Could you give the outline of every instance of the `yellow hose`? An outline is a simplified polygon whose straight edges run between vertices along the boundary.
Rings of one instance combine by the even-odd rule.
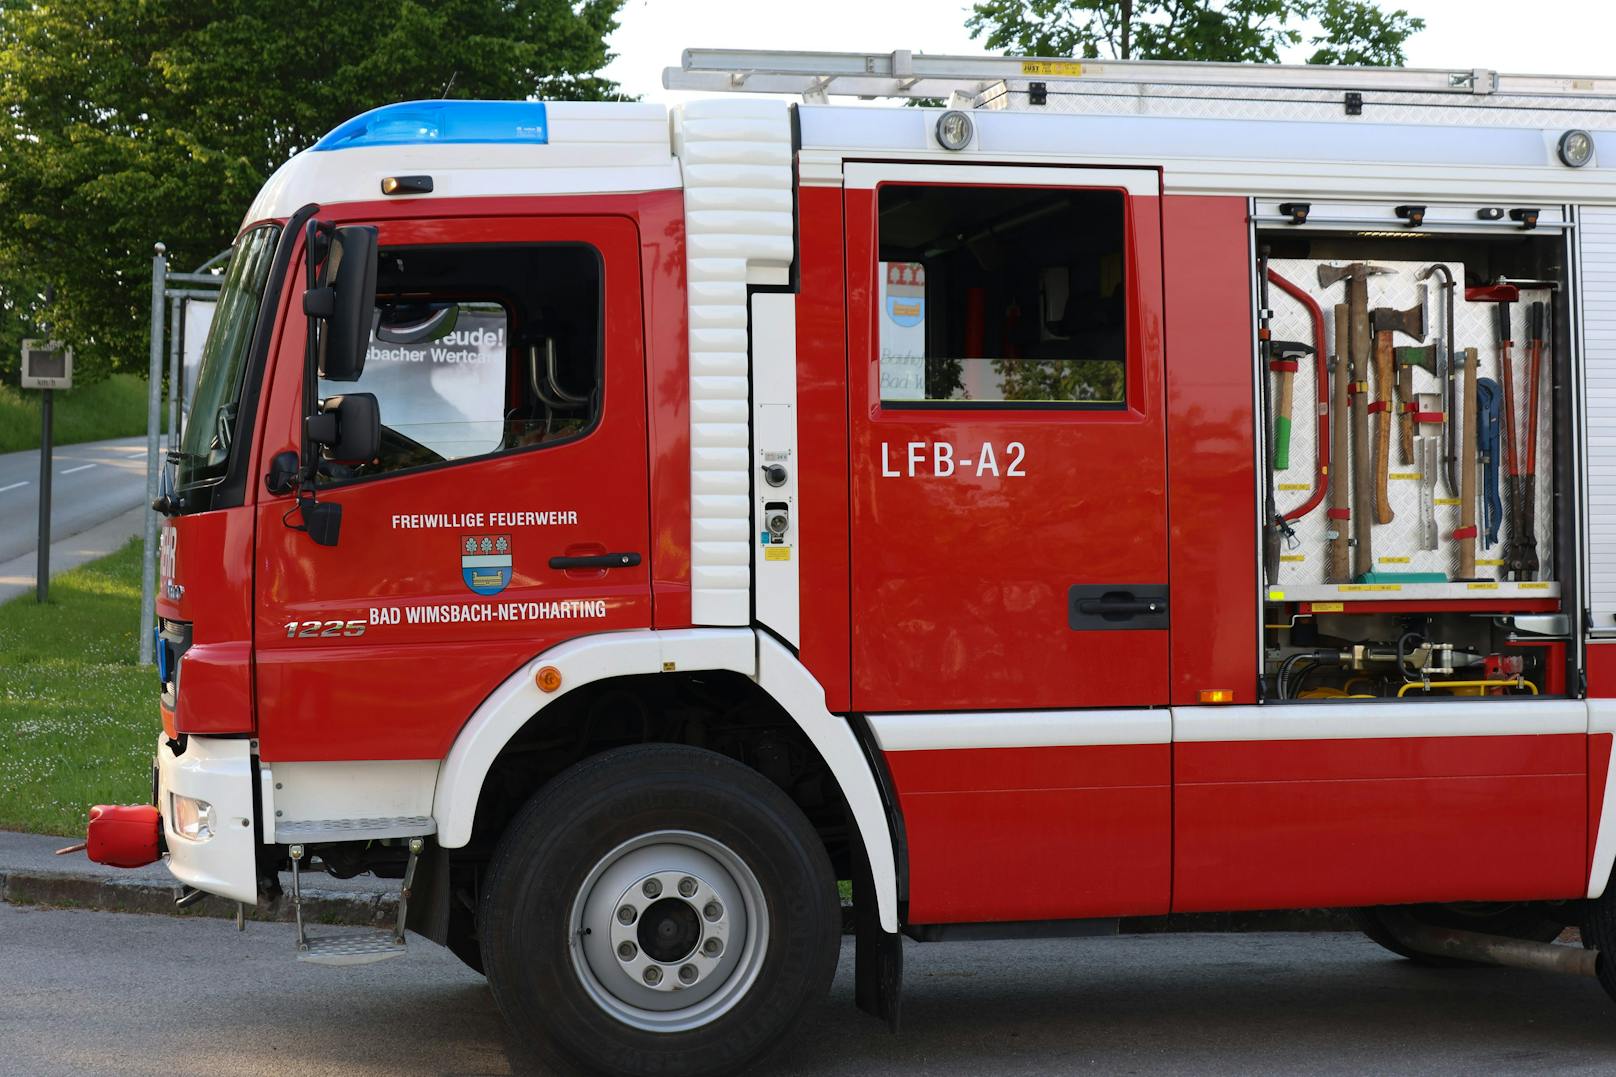
[[[1505,680],[1468,680],[1433,682],[1428,685],[1421,682],[1409,682],[1402,685],[1397,694],[1400,698],[1413,689],[1428,691],[1441,689],[1513,687],[1529,689],[1534,696],[1539,694],[1537,686],[1523,677]]]

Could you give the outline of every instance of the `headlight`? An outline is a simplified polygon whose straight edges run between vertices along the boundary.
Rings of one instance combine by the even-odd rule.
[[[209,840],[215,833],[216,811],[209,802],[172,793],[171,819],[173,828],[178,835],[197,842]]]
[[[971,140],[973,124],[970,118],[965,112],[958,110],[951,110],[943,113],[938,119],[935,128],[936,139],[944,148],[956,152],[966,147]]]
[[[1563,164],[1573,168],[1579,168],[1588,164],[1593,157],[1594,145],[1589,133],[1582,130],[1574,129],[1565,132],[1558,141],[1557,152]]]

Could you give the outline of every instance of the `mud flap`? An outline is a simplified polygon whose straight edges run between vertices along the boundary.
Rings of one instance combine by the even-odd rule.
[[[882,931],[871,873],[863,847],[855,828],[852,862],[855,929],[855,1003],[860,1010],[886,1022],[891,1032],[898,1033],[903,971],[902,934]]]

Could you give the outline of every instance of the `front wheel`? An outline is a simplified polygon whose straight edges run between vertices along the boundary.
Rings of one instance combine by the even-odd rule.
[[[596,1073],[686,1075],[746,1072],[783,1039],[807,1009],[827,993],[838,955],[838,911],[834,877],[819,836],[789,797],[753,770],[716,753],[681,746],[649,745],[618,749],[578,764],[535,795],[509,824],[491,862],[479,923],[483,962],[496,1001],[510,1026],[552,1061]]]

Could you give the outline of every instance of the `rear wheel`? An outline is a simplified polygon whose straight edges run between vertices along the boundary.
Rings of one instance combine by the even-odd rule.
[[[580,763],[537,794],[510,823],[490,864],[479,922],[483,961],[494,997],[510,1026],[551,1061],[589,1071],[624,1074],[727,1074],[753,1069],[827,990],[838,958],[838,912],[834,876],[818,835],[789,797],[759,774],[717,753],[679,746],[647,745],[619,749]]]
[[[1373,941],[1390,951],[1417,963],[1433,967],[1473,967],[1475,963],[1458,959],[1427,954],[1412,950],[1403,945],[1387,922],[1387,913],[1404,915],[1425,926],[1463,930],[1536,942],[1552,942],[1564,930],[1562,922],[1543,913],[1540,907],[1522,903],[1451,903],[1402,906],[1379,906],[1354,909],[1350,911],[1358,927]]]

